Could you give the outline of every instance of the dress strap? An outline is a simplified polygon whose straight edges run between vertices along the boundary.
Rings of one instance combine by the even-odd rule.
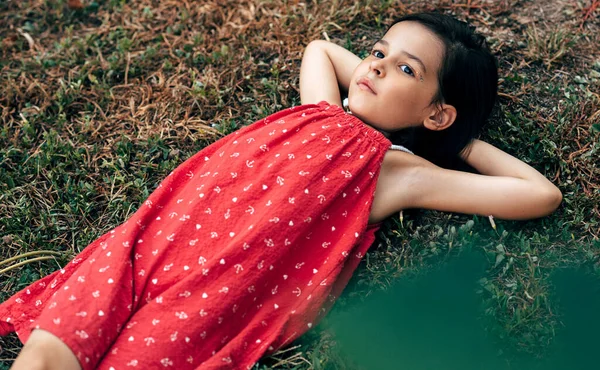
[[[396,145],[392,144],[390,147],[391,150],[397,150],[405,152],[412,154],[414,154],[413,152],[405,147],[400,145]]]
[[[346,111],[346,113],[352,114],[352,113],[349,108],[349,101],[348,97],[347,97],[343,99],[342,103],[344,111]]]

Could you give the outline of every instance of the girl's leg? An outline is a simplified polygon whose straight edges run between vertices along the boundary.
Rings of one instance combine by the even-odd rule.
[[[69,347],[58,338],[49,332],[38,329],[32,332],[21,352],[13,364],[11,370],[82,370],[76,357]]]

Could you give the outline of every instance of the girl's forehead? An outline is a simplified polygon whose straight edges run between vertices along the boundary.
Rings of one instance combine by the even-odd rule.
[[[388,53],[405,53],[416,56],[422,61],[426,68],[428,73],[438,70],[441,63],[441,59],[443,55],[444,45],[438,36],[426,27],[417,22],[411,21],[403,21],[392,26],[382,38],[388,45],[389,49]]]

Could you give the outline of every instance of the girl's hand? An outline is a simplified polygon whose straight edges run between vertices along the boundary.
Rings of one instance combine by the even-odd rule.
[[[340,93],[340,89],[347,91],[350,83],[351,77],[355,68],[361,61],[361,59],[349,51],[330,42],[321,40],[311,41],[305,50],[302,61],[300,73],[300,86],[301,104],[308,104],[317,103],[324,100],[331,104],[342,106]]]
[[[421,208],[489,216],[505,219],[529,219],[545,216],[553,212],[561,203],[562,195],[559,189],[532,167],[491,145],[479,140],[475,140],[469,153],[464,156],[465,161],[482,174],[476,174],[442,169],[421,158],[403,153],[397,153],[398,158],[403,154],[402,159],[394,162],[394,176],[397,180],[396,195],[390,198],[397,202],[395,208],[398,210],[406,208]]]

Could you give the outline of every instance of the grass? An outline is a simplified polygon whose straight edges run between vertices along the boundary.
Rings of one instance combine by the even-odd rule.
[[[395,17],[407,12],[438,9],[470,21],[486,36],[500,63],[500,109],[494,113],[484,138],[536,168],[559,186],[565,197],[562,206],[551,217],[525,222],[495,221],[495,228],[487,218],[434,212],[414,212],[389,218],[380,230],[376,242],[327,319],[285,351],[260,361],[255,369],[324,369],[378,366],[375,358],[365,365],[342,350],[351,343],[335,336],[335,323],[361,310],[386,320],[371,323],[387,341],[364,335],[382,348],[396,351],[385,333],[386,325],[416,322],[422,328],[430,324],[449,339],[459,335],[460,327],[443,326],[461,315],[421,309],[431,298],[452,291],[474,319],[464,325],[482,330],[490,343],[489,362],[513,368],[550,358],[569,331],[569,302],[573,302],[553,279],[557,271],[577,266],[597,278],[600,258],[600,174],[598,156],[600,149],[600,21],[588,13],[594,4],[560,3],[542,19],[536,16],[541,1],[436,1],[428,5],[421,2],[342,1],[310,3],[267,1],[223,5],[216,1],[176,4],[145,1],[86,1],[76,10],[62,0],[0,3],[0,248],[0,301],[62,266],[97,237],[126,220],[171,170],[197,151],[233,131],[282,108],[299,104],[298,73],[303,47],[311,40],[326,37],[361,54]],[[434,283],[455,277],[448,268],[472,253],[483,258],[482,263],[467,265],[469,290]],[[0,369],[7,369],[21,347],[14,336],[0,338]],[[425,358],[405,357],[410,369],[429,367]],[[431,342],[428,358],[435,358],[448,343]],[[428,349],[396,337],[407,349]],[[453,299],[436,302],[451,311]],[[346,338],[361,333],[357,326]],[[384,303],[399,308],[386,311]]]

